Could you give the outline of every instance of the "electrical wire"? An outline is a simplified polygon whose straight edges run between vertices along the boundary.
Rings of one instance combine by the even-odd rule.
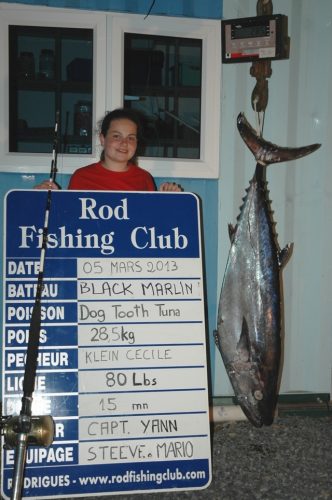
[[[144,20],[149,16],[153,7],[155,3],[155,0],[153,0],[147,13],[145,17],[144,16]]]

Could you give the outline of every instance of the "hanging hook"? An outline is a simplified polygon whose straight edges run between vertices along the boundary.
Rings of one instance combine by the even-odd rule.
[[[252,93],[251,100],[252,106],[254,110],[260,112],[265,111],[268,101],[268,78],[272,75],[271,62],[270,60],[265,60],[263,61],[257,61],[253,62],[250,71],[250,75],[256,78],[256,84],[254,88]]]
[[[271,0],[258,0],[257,3],[256,10],[257,16],[267,15],[271,15],[273,11],[273,5]]]
[[[264,113],[268,102],[268,79],[272,73],[271,64],[271,60],[263,60],[261,61],[254,61],[250,69],[250,75],[256,78],[256,84],[253,90],[251,98],[252,107],[256,113]],[[266,15],[272,15],[273,9],[272,0],[258,0],[256,7],[257,16]]]

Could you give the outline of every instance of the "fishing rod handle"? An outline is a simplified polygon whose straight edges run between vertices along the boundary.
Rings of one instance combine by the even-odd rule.
[[[25,460],[26,462],[27,445],[28,435],[25,433],[20,433],[18,436],[18,442],[16,447],[15,456],[15,468],[13,478],[12,492],[11,496],[11,500],[19,500],[21,499],[24,476]]]

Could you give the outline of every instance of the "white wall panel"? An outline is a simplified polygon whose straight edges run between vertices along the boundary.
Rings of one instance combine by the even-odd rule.
[[[321,149],[307,157],[294,162],[270,166],[267,175],[280,246],[284,246],[288,242],[294,242],[294,252],[283,272],[285,320],[284,361],[282,374],[281,393],[292,391],[311,391],[330,392],[332,357],[332,179],[331,151],[332,147],[331,93],[332,75],[332,2],[328,0],[275,0],[273,4],[274,13],[287,14],[291,41],[290,60],[272,62],[272,75],[269,81],[269,101],[265,115],[264,138],[284,146],[298,146],[318,142],[322,143]],[[221,125],[221,175],[219,183],[220,206],[219,219],[219,237],[218,296],[220,289],[230,244],[227,229],[228,222],[235,223],[242,197],[254,171],[255,160],[242,141],[236,129],[236,115],[243,110],[250,122],[255,126],[255,116],[251,106],[251,94],[256,80],[250,76],[250,63],[223,65],[222,80]],[[242,1],[225,0],[223,4],[223,15],[224,19],[256,15],[256,0]],[[231,395],[232,391],[219,354],[216,351],[214,389],[214,395]]]

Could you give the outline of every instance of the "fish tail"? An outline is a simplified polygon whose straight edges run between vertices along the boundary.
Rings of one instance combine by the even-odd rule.
[[[313,152],[319,148],[322,144],[316,144],[295,148],[281,147],[265,140],[257,134],[257,133],[247,120],[242,112],[237,117],[237,127],[242,138],[255,157],[256,162],[264,165],[281,162],[295,160],[305,156]]]

